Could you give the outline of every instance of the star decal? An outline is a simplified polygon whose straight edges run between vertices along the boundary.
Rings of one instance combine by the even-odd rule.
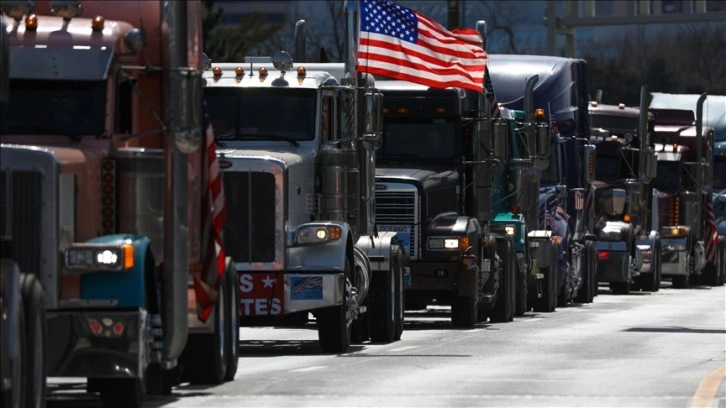
[[[264,289],[265,288],[269,287],[272,288],[274,282],[275,283],[276,281],[277,280],[269,277],[271,276],[267,275],[266,276],[262,281],[264,285]]]

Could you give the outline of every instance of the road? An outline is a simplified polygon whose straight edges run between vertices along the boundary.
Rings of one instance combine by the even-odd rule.
[[[479,324],[473,329],[457,330],[450,324],[447,307],[435,307],[419,312],[407,312],[405,329],[401,341],[389,344],[356,344],[344,355],[321,354],[314,323],[299,329],[259,328],[241,328],[241,359],[235,381],[215,387],[180,386],[169,397],[148,397],[145,407],[268,407],[293,406],[338,407],[344,406],[457,407],[463,406],[528,407],[596,407],[726,407],[726,288],[698,287],[681,291],[665,287],[656,293],[637,293],[615,297],[602,287],[593,304],[573,304],[549,314],[529,313],[511,323]],[[97,397],[70,398],[67,393],[55,392],[48,406],[98,406]],[[68,383],[51,385],[51,389],[68,388]]]

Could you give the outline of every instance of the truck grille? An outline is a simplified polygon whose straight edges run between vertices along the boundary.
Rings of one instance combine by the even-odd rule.
[[[41,228],[42,178],[41,173],[33,171],[1,171],[0,176],[0,236],[8,236],[12,238],[14,249],[14,258],[19,265],[22,272],[41,273]],[[20,252],[18,248],[24,248]]]
[[[414,187],[409,191],[393,191],[389,190],[381,191],[376,191],[376,222],[381,230],[396,230],[394,226],[411,227],[410,240],[408,247],[404,249],[411,259],[417,259],[418,256],[417,245],[419,238],[419,221],[418,198]]]
[[[227,219],[224,229],[224,245],[226,253],[236,262],[273,262],[275,257],[275,180],[273,174],[262,172],[236,172],[228,171],[223,173],[224,192],[227,204]]]

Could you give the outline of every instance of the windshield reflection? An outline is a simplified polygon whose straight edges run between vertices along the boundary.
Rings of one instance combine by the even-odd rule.
[[[101,135],[104,131],[105,112],[106,102],[106,81],[69,81],[47,80],[11,80],[9,92],[11,96],[7,105],[1,109],[0,134],[51,134],[74,135]]]
[[[282,140],[299,141],[312,140],[315,134],[316,90],[286,89],[268,89],[261,90],[233,88],[205,88],[205,97],[211,122],[213,126],[217,140]]]
[[[403,158],[407,162],[416,162],[449,161],[457,157],[457,122],[448,122],[443,119],[425,122],[409,121],[395,121],[387,120],[384,125],[383,140],[383,145],[376,153],[376,159],[378,163],[399,163]]]

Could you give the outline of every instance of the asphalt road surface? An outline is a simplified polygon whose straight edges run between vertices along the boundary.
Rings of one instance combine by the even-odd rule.
[[[529,313],[511,323],[479,324],[473,329],[461,330],[452,328],[447,307],[431,307],[425,311],[407,312],[405,329],[401,340],[390,344],[355,343],[345,354],[333,355],[320,353],[314,322],[300,329],[261,327],[240,329],[240,362],[235,380],[216,387],[182,386],[175,388],[171,396],[149,398],[144,405],[150,407],[392,407],[726,407],[726,288],[697,287],[683,290],[672,289],[666,283],[658,293],[639,293],[617,296],[602,287],[593,304],[573,304],[548,314]],[[81,395],[82,385],[65,380],[51,383],[50,407],[101,406],[96,395]]]

